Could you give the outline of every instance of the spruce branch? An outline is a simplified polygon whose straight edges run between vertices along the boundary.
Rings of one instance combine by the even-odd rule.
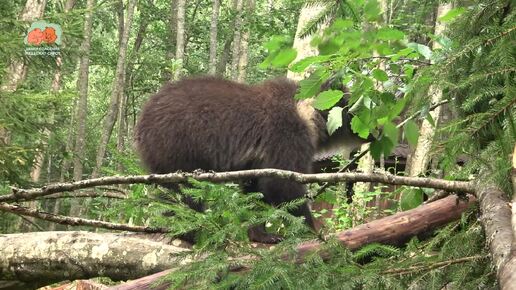
[[[476,255],[472,256],[455,259],[448,260],[435,263],[427,265],[415,266],[411,266],[406,268],[390,269],[382,272],[382,274],[397,275],[403,275],[410,274],[416,272],[429,271],[434,269],[447,267],[455,264],[472,262],[489,258],[488,256],[482,255]]]

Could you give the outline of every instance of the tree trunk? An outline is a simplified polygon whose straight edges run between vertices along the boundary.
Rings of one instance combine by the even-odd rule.
[[[410,176],[417,176],[425,173],[425,172],[430,160],[430,153],[435,133],[435,128],[425,119],[422,123],[420,130],[420,134],[414,154],[412,155],[409,173]],[[442,98],[442,91],[435,85],[431,85],[428,93],[433,103],[438,103]],[[439,5],[436,19],[438,19],[452,9],[452,4],[448,3]],[[441,107],[437,107],[433,111],[429,113],[433,119],[436,126],[437,126],[441,110]],[[435,26],[434,35],[441,35],[445,28],[444,23],[436,22]],[[437,42],[433,42],[433,49],[439,48],[440,46]]]
[[[311,46],[310,43],[314,36],[309,36],[302,38],[300,35],[303,29],[309,21],[322,12],[325,6],[321,4],[316,4],[314,3],[310,5],[306,5],[301,9],[294,41],[293,46],[297,51],[297,55],[294,61],[295,62],[307,57],[317,55],[317,48]],[[290,71],[288,71],[286,76],[290,79],[298,81],[304,79],[308,73],[308,72],[295,73]],[[324,24],[323,27],[328,25]]]
[[[115,75],[108,113],[104,122],[101,138],[98,149],[96,159],[96,165],[91,176],[94,178],[99,176],[109,140],[111,136],[114,125],[116,121],[119,110],[120,96],[123,95],[124,87],[125,67],[128,42],[130,33],[134,9],[137,0],[130,0],[128,6],[127,16],[119,50],[119,55]]]
[[[169,27],[168,34],[168,41],[166,41],[166,50],[167,48],[166,57],[166,61],[167,63],[171,60],[175,58],[176,45],[177,35],[177,0],[170,0],[170,12],[168,22]],[[164,78],[167,82],[173,80],[173,72],[169,70],[169,67],[167,67],[163,73]]]
[[[175,59],[179,66],[174,69],[174,77],[173,75],[174,80],[178,80],[182,74],[184,58],[185,44],[185,10],[186,0],[177,0],[177,26],[176,35],[177,33],[176,42],[176,48]]]
[[[220,7],[220,0],[213,0],[212,9],[212,14],[210,26],[210,44],[209,57],[208,74],[216,74],[217,46],[217,38],[218,26],[218,22]]]
[[[511,177],[513,188],[513,196],[511,210],[512,208],[512,244],[510,254],[510,256],[500,270],[500,284],[502,289],[512,290],[516,289],[516,145],[515,143],[512,159],[512,168]]]
[[[86,6],[86,10],[84,26],[84,38],[80,48],[80,55],[79,74],[77,83],[79,96],[76,106],[77,107],[76,120],[76,133],[73,164],[73,178],[77,181],[82,180],[83,172],[83,162],[85,155],[85,143],[86,135],[88,95],[89,69],[89,58],[92,33],[93,15],[93,11],[95,4],[95,0],[88,0]],[[70,214],[75,215],[79,214],[80,208],[79,201],[72,199],[70,203]]]
[[[232,60],[231,64],[230,77],[232,80],[236,80],[238,76],[238,66],[240,59],[241,40],[242,36],[243,12],[243,0],[234,0],[233,5],[234,5],[234,9],[236,13],[236,17],[234,23],[234,32],[232,44]]]
[[[65,153],[72,155],[74,121],[75,117],[73,112],[71,113],[69,131],[67,137],[65,145]],[[52,84],[52,87],[60,88],[61,84],[61,80],[62,70],[61,72],[62,61],[61,56],[58,56],[57,61],[57,67],[56,71],[54,75],[54,80]],[[63,182],[68,174],[70,167],[70,156],[65,156],[61,165],[60,176],[59,182]],[[68,0],[65,4],[64,12],[67,13],[72,10],[76,3],[76,0]],[[72,108],[76,108],[76,101],[75,99]],[[62,42],[62,47],[64,47],[64,42]],[[58,206],[59,204],[55,205]]]
[[[27,71],[27,67],[22,59],[16,59],[11,62],[9,66],[6,74],[7,78],[0,88],[0,91],[9,92],[14,92],[23,81],[25,79]],[[20,21],[29,22],[33,21],[37,19],[42,18],[46,5],[46,0],[27,0],[19,18]]]
[[[78,181],[82,179],[83,169],[83,163],[85,152],[86,124],[87,122],[87,102],[88,92],[89,70],[89,58],[92,34],[93,12],[95,4],[95,0],[88,0],[86,6],[86,10],[84,26],[84,38],[80,48],[80,60],[78,82],[77,82],[79,97],[77,104],[76,125],[76,136],[74,154],[74,165],[73,178]]]
[[[237,80],[240,82],[244,82],[246,78],[247,67],[248,63],[248,57],[249,52],[248,50],[250,34],[251,30],[248,24],[252,18],[251,16],[254,11],[255,5],[255,0],[248,0],[246,10],[246,14],[247,18],[244,25],[246,27],[242,35],[240,50],[240,56],[238,66],[238,73]]]
[[[17,234],[1,235],[0,240],[0,263],[3,267],[0,273],[0,288],[6,281],[27,282],[25,289],[32,289],[60,281],[106,276],[116,280],[122,280],[133,279],[178,266],[180,262],[173,257],[187,249],[138,237],[142,235],[82,232],[74,232],[37,232],[26,234]]]
[[[217,65],[216,74],[220,76],[224,76],[226,74],[227,66],[228,61],[229,61],[233,38],[232,37],[228,37],[225,42],[223,50]]]

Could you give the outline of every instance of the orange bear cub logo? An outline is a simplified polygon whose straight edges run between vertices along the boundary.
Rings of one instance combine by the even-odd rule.
[[[40,28],[35,28],[35,29],[29,32],[27,38],[28,43],[29,43],[33,45],[39,45],[44,41],[45,37],[44,32],[39,29]]]
[[[62,33],[61,26],[57,24],[44,21],[37,21],[32,23],[24,40],[24,43],[31,46],[36,46],[47,45],[52,46],[57,45],[61,45],[62,37]]]
[[[46,27],[44,31],[42,32],[44,36],[44,41],[48,44],[54,44],[57,38],[56,32],[54,28],[50,27]]]

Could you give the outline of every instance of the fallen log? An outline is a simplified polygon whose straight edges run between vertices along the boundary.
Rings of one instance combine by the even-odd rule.
[[[109,277],[114,280],[124,280],[137,278],[179,266],[183,263],[188,263],[187,259],[178,260],[176,255],[189,251],[187,249],[122,233],[96,233],[81,231],[73,232],[38,232],[0,235],[0,289],[31,289],[57,282],[67,280],[85,279],[102,276]]]
[[[476,202],[475,196],[468,195],[467,200],[461,199],[453,195],[419,207],[414,209],[399,213],[364,224],[349,230],[343,231],[336,234],[338,240],[352,251],[370,243],[379,243],[399,245],[414,236],[424,233],[455,220],[459,219],[463,211]],[[175,269],[161,272],[110,288],[112,290],[158,289],[165,289],[169,286],[166,282],[159,285],[154,285],[158,280]],[[301,262],[306,255],[315,251],[321,247],[321,242],[314,241],[300,244],[297,248],[297,254],[296,261]],[[319,253],[324,257],[325,253]],[[152,289],[149,285],[153,285]]]

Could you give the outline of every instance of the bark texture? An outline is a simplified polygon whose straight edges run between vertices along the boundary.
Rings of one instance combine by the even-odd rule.
[[[210,42],[209,59],[208,70],[209,74],[215,74],[216,72],[217,49],[217,41],[218,25],[218,21],[220,9],[220,0],[213,0],[212,7],[212,15],[210,25]]]
[[[430,152],[435,134],[435,127],[426,119],[424,119],[420,128],[420,134],[416,148],[412,156],[409,172],[409,176],[417,176],[425,173],[427,167],[430,161],[431,156]],[[431,85],[428,92],[433,104],[441,102],[442,97],[442,90],[435,85]],[[437,19],[449,12],[453,6],[450,2],[445,4],[440,4],[437,13]],[[429,112],[430,115],[434,121],[434,124],[437,126],[441,112],[441,107],[436,107],[433,111]],[[441,35],[445,29],[444,23],[436,22],[434,32],[435,35]],[[435,49],[441,46],[435,41],[432,46]]]
[[[500,284],[502,289],[511,290],[516,289],[516,143],[515,145],[512,158],[512,167],[511,176],[513,188],[513,196],[511,210],[512,208],[512,242],[510,256],[507,261],[502,267],[500,271]]]
[[[185,10],[186,0],[177,0],[177,15],[176,38],[176,47],[175,58],[179,65],[174,71],[173,79],[177,81],[180,77],[183,69],[184,56],[185,48]]]
[[[77,83],[79,95],[77,104],[76,123],[76,134],[74,154],[73,171],[73,176],[74,180],[81,180],[83,173],[83,162],[85,154],[85,144],[87,116],[87,103],[88,93],[89,71],[89,58],[92,33],[93,15],[93,11],[95,4],[95,0],[87,0],[84,27],[84,37],[80,49],[80,60],[78,81]],[[76,212],[78,205],[72,204],[71,212]]]
[[[178,254],[189,250],[146,239],[133,237],[126,234],[96,233],[78,231],[74,232],[39,232],[19,234],[0,235],[0,280],[4,283],[11,281],[24,282],[35,287],[66,280],[84,279],[101,276],[107,276],[114,280],[121,280],[134,279],[171,268],[175,268],[188,261],[188,259],[180,261],[174,258]]]
[[[238,76],[238,65],[240,60],[241,44],[242,35],[243,17],[243,10],[244,0],[234,0],[233,5],[234,3],[234,9],[236,13],[236,17],[234,23],[234,34],[232,44],[232,57],[230,75],[232,80],[236,80]]]
[[[309,56],[313,56],[317,54],[317,49],[311,46],[310,43],[312,39],[312,36],[302,38],[301,35],[302,31],[308,22],[324,10],[325,6],[321,4],[311,3],[310,5],[306,5],[301,9],[297,27],[294,41],[293,46],[297,51],[297,56],[293,63],[298,61]],[[307,72],[297,73],[292,72],[288,71],[286,76],[290,79],[298,81],[304,79],[306,76]],[[326,24],[322,26],[326,26]]]
[[[242,25],[246,27],[243,31],[241,39],[240,52],[239,50],[240,55],[238,63],[238,68],[237,81],[241,82],[245,82],[246,79],[247,69],[249,58],[249,42],[251,33],[251,29],[250,29],[248,24],[251,22],[252,14],[254,10],[255,6],[255,0],[248,0],[246,4],[246,16],[245,23]]]
[[[454,192],[475,193],[473,182],[442,180],[443,179],[398,176],[386,173],[386,174],[373,173],[371,174],[346,172],[340,173],[304,174],[286,170],[274,169],[256,169],[252,170],[247,170],[227,172],[189,173],[177,173],[105,177],[74,182],[50,184],[40,188],[24,189],[12,187],[13,194],[0,194],[0,202],[26,201],[55,193],[70,191],[98,186],[118,184],[131,184],[138,183],[151,184],[174,183],[186,182],[190,178],[202,181],[221,182],[243,180],[247,180],[252,178],[271,177],[281,178],[296,181],[302,183],[327,182],[347,181],[350,182],[371,182],[396,185],[404,185],[440,189]]]
[[[499,280],[501,289],[515,289],[516,284],[509,285],[509,281],[514,282],[514,267],[516,264],[513,258],[511,261],[511,245],[513,241],[513,233],[511,223],[511,211],[508,205],[508,201],[504,192],[496,186],[489,182],[479,180],[478,185],[477,196],[479,200],[481,213],[481,221],[484,228],[487,241],[485,242],[489,245],[492,258]]]
[[[127,18],[125,22],[121,21],[121,23],[124,23],[124,28],[120,43],[119,54],[113,87],[110,100],[110,104],[108,108],[108,113],[104,122],[101,138],[97,152],[96,160],[96,164],[91,177],[97,177],[100,173],[109,140],[111,136],[119,111],[120,99],[123,95],[125,82],[124,81],[126,70],[126,59],[128,43],[133,17],[134,10],[137,0],[130,0],[127,10]]]

